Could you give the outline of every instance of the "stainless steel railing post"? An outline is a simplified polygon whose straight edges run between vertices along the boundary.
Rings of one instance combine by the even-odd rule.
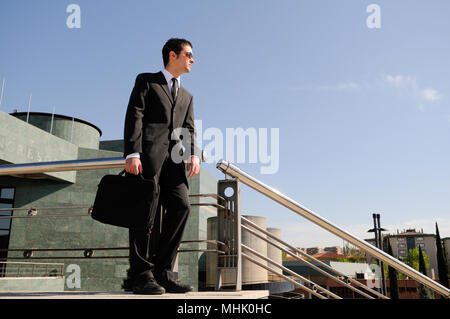
[[[217,226],[217,240],[226,243],[227,248],[225,254],[218,256],[217,272],[216,276],[216,290],[220,289],[222,282],[222,278],[225,272],[234,272],[235,280],[235,287],[236,291],[242,290],[242,270],[241,237],[241,222],[240,199],[240,185],[238,180],[220,180],[218,183],[218,196],[228,201],[228,204],[226,208],[218,207]]]

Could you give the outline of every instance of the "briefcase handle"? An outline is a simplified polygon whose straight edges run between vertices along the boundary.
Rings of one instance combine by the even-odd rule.
[[[141,172],[137,175],[130,174],[128,175],[135,176],[139,176],[142,180],[146,180],[145,179],[142,174]],[[126,170],[124,169],[117,175],[124,176],[125,176],[126,172]]]

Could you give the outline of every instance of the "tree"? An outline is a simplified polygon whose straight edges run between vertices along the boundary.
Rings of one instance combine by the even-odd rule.
[[[448,267],[446,259],[444,253],[442,242],[440,236],[438,226],[436,221],[436,241],[437,255],[438,275],[440,284],[448,288],[449,288],[448,273]]]
[[[413,248],[415,249],[410,249],[407,256],[405,257],[403,261],[408,265],[414,269],[419,271],[419,249],[417,248]],[[428,269],[429,267],[429,258],[426,253],[422,252],[425,265],[425,268]]]
[[[397,277],[397,270],[390,266],[388,266],[388,276],[389,280],[390,296],[391,299],[399,299],[399,293]],[[392,256],[393,256],[393,252],[388,238],[386,238],[387,253]]]
[[[419,284],[418,290],[420,299],[432,299],[431,293],[428,287],[423,286],[425,285]],[[423,253],[420,246],[419,247],[419,271],[426,276],[426,269],[424,257]]]

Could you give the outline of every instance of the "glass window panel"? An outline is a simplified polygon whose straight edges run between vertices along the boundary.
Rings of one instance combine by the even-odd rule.
[[[5,229],[8,230],[10,229],[10,220],[9,218],[7,219],[0,219],[0,229],[5,230]]]
[[[12,208],[12,204],[8,203],[0,203],[0,209],[7,208]],[[0,216],[3,215],[12,215],[12,211],[8,211],[0,210]]]
[[[9,199],[14,199],[14,188],[3,188],[1,189],[0,198]]]

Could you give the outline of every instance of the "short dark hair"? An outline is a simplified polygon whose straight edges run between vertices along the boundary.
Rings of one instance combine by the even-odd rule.
[[[183,47],[183,46],[188,45],[192,48],[192,44],[188,40],[180,38],[170,38],[165,44],[162,50],[163,61],[164,63],[164,67],[166,67],[169,61],[169,54],[172,50],[173,51],[178,55],[182,51]]]

